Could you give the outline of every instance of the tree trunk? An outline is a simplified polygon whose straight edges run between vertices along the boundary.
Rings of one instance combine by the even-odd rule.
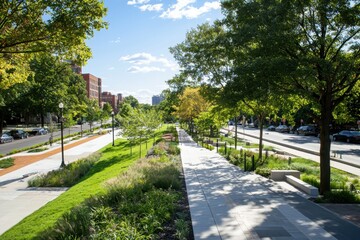
[[[41,120],[41,126],[43,129],[44,125],[44,114],[42,111],[40,116]]]
[[[260,115],[259,118],[260,135],[259,140],[259,159],[261,162],[262,158],[263,144],[263,116]]]
[[[331,145],[330,134],[330,125],[332,117],[332,109],[331,94],[324,93],[320,102],[321,108],[321,112],[320,127],[321,125],[320,134],[320,188],[319,190],[321,195],[331,190],[330,187],[330,178],[331,174],[330,167],[330,149]]]
[[[235,151],[237,148],[237,118],[235,115]]]
[[[3,129],[4,115],[2,110],[0,110],[0,135],[2,135]]]

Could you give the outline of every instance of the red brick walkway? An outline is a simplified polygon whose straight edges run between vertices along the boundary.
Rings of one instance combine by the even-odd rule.
[[[6,174],[16,170],[30,164],[41,160],[58,153],[61,151],[61,147],[57,148],[42,154],[31,155],[21,156],[17,156],[13,157],[14,159],[14,165],[8,168],[6,168],[0,171],[0,176],[2,176]],[[66,150],[82,144],[86,142],[90,141],[98,137],[99,137],[99,135],[95,135],[90,137],[68,144],[64,146],[64,150]]]

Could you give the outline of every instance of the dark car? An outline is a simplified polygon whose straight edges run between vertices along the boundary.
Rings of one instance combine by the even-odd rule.
[[[318,136],[319,131],[317,129],[315,126],[307,125],[299,127],[296,131],[296,134],[301,135],[306,135],[304,136],[309,135]]]
[[[48,130],[44,128],[35,128],[29,133],[32,135],[44,135],[48,133]]]
[[[274,131],[284,133],[285,132],[289,133],[290,132],[290,128],[288,126],[284,125],[280,125],[274,129],[276,130]]]
[[[275,131],[276,126],[272,125],[271,125],[266,129],[270,131]]]
[[[360,133],[359,131],[355,131],[343,130],[344,131],[340,131],[340,132],[333,135],[333,141],[345,141],[349,143],[352,142],[360,142]]]
[[[13,137],[8,135],[9,134],[3,133],[5,134],[2,134],[0,141],[0,143],[12,142],[13,141]]]
[[[10,130],[9,133],[14,139],[23,139],[28,137],[28,133],[22,130]]]

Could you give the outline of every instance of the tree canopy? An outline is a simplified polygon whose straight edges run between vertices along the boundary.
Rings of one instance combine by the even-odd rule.
[[[107,11],[102,1],[94,0],[79,1],[67,0],[55,0],[51,1],[45,0],[10,0],[8,1],[1,1],[0,6],[0,89],[5,89],[18,82],[24,81],[30,72],[27,64],[34,54],[41,52],[53,53],[66,59],[74,61],[79,64],[83,64],[91,57],[91,52],[85,43],[86,39],[93,36],[94,31],[107,27],[107,23],[103,19]]]

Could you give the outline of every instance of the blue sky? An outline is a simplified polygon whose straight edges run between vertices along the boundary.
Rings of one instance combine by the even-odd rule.
[[[151,103],[151,96],[159,94],[169,86],[165,83],[179,72],[179,68],[168,49],[185,40],[186,32],[207,21],[211,22],[221,17],[220,5],[219,0],[104,0],[105,5],[108,9],[108,13],[105,19],[109,24],[109,28],[95,33],[94,37],[88,40],[87,44],[91,48],[93,56],[83,68],[83,73],[90,73],[102,79],[103,91],[108,91],[114,94],[121,93],[125,96],[132,95],[142,103]]]

